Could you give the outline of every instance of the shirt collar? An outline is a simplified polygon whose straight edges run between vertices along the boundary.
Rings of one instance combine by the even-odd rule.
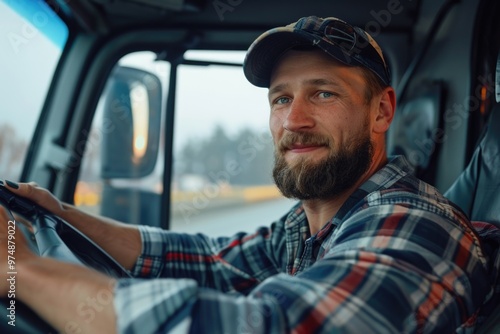
[[[382,168],[374,174],[364,183],[347,199],[338,212],[331,220],[330,223],[337,225],[341,223],[346,215],[354,206],[365,198],[369,194],[373,192],[383,190],[388,188],[405,176],[412,173],[413,169],[405,157],[400,155],[401,156],[394,156],[389,158],[389,162]],[[298,202],[291,210],[286,220],[286,228],[288,229],[303,225],[307,225],[307,218],[302,203]]]

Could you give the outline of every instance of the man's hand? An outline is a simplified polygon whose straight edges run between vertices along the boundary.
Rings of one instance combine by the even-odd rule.
[[[16,183],[9,181],[5,181],[4,183],[10,191],[18,195],[29,199],[53,213],[60,216],[65,209],[63,203],[56,198],[51,192],[46,189],[39,187],[36,183],[32,182],[28,183]]]
[[[62,202],[58,199],[48,190],[40,187],[35,182],[27,183],[16,183],[9,181],[4,181],[9,190],[16,194],[29,199],[43,207],[64,220],[73,226],[95,242],[126,269],[131,270],[142,250],[141,236],[136,226],[120,223],[109,218],[97,216],[86,213],[71,205]]]

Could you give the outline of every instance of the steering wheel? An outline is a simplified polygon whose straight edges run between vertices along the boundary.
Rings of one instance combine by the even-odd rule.
[[[49,257],[66,262],[74,263],[92,268],[115,278],[131,278],[131,274],[125,269],[100,247],[87,237],[64,220],[35,203],[13,193],[0,182],[0,204],[12,214],[14,212],[31,222],[34,231],[34,238],[36,242],[36,247],[40,256]],[[8,324],[9,318],[5,316],[0,325],[0,332],[5,333],[48,333],[56,331],[19,300],[15,300],[15,327]],[[6,298],[0,298],[0,309],[7,310],[10,304],[10,300]]]

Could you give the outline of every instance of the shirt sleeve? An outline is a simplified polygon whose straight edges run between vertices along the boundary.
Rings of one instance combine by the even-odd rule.
[[[170,232],[157,228],[139,226],[143,246],[142,253],[138,259],[132,273],[134,277],[145,278],[189,278],[195,280],[200,286],[213,288],[223,291],[244,291],[252,288],[268,277],[272,276],[283,270],[281,266],[285,263],[286,250],[283,224],[273,223],[271,227],[261,228],[252,234],[239,233],[230,238],[210,238],[201,234],[194,235]]]
[[[383,205],[376,208],[370,208],[346,220],[334,233],[322,258],[309,268],[294,276],[277,274],[267,278],[247,294],[236,292],[226,293],[200,286],[195,280],[181,279],[136,280],[124,279],[119,281],[115,290],[115,305],[119,331],[124,333],[147,332],[166,332],[174,328],[193,333],[275,333],[296,332],[319,333],[346,332],[360,333],[377,332],[390,333],[413,332],[440,333],[458,330],[463,332],[472,325],[482,302],[491,289],[488,281],[485,262],[477,237],[465,222],[457,222],[428,211],[412,210],[404,206]]]

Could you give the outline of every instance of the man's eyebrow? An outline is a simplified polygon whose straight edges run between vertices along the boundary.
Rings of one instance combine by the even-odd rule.
[[[317,78],[315,79],[310,79],[305,81],[304,83],[305,85],[316,86],[328,86],[326,85],[332,86],[341,87],[341,85],[338,81],[334,80],[327,79],[321,78]],[[288,83],[284,83],[273,87],[269,89],[268,96],[271,96],[284,90],[288,87]]]
[[[311,79],[306,81],[305,83],[309,85],[318,86],[331,85],[338,86],[340,85],[338,81],[327,79],[322,78],[319,78],[315,79]]]
[[[268,96],[270,96],[282,91],[285,90],[288,85],[287,83],[282,83],[284,84],[280,84],[269,89],[268,94]]]

